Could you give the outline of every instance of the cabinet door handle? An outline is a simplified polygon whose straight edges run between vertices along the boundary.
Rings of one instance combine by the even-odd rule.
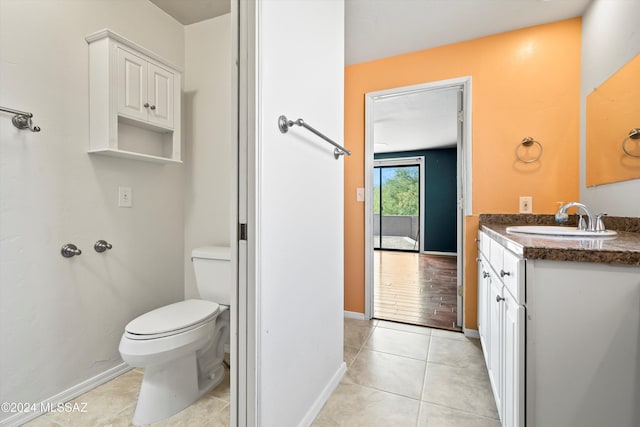
[[[490,275],[488,272],[483,271],[483,278],[487,278],[491,276]]]
[[[142,105],[146,108],[147,108],[151,105],[149,103],[145,103]]]
[[[155,110],[156,108],[156,106],[155,105],[151,105],[150,108],[151,110]]]
[[[502,277],[506,276],[510,276],[510,272],[505,272],[505,271],[501,269],[500,272],[500,276]]]
[[[497,295],[496,298],[496,302],[498,302],[498,303],[505,300],[505,298],[500,296],[501,295]]]

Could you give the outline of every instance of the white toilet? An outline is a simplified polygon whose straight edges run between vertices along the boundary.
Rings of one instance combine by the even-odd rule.
[[[202,299],[192,299],[172,304],[153,310],[134,319],[126,327],[120,343],[119,350],[123,360],[131,366],[144,368],[144,373],[133,421],[135,425],[150,424],[167,418],[187,407],[219,384],[224,377],[223,359],[226,347],[229,343],[230,321],[229,312],[233,283],[230,265],[230,247],[210,247],[196,248],[191,252],[197,286]]]

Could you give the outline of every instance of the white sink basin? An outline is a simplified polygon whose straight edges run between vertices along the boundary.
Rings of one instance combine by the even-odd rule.
[[[556,226],[546,226],[534,225],[532,226],[511,226],[506,228],[507,232],[523,233],[528,234],[533,234],[551,236],[580,237],[608,237],[616,235],[617,231],[609,230],[598,232],[594,231],[580,230],[576,227]]]

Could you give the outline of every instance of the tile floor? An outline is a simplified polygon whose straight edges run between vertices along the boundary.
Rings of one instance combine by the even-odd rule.
[[[377,320],[368,321],[345,319],[344,338],[344,357],[349,370],[314,422],[312,427],[500,427],[479,341],[465,338],[461,333]],[[48,413],[28,423],[28,427],[59,427],[94,426],[109,427],[130,426],[142,377],[142,371],[135,369],[71,401],[86,403],[86,413]],[[153,426],[229,426],[229,371],[222,384],[195,404],[176,415]]]
[[[500,427],[498,416],[492,394],[479,340],[465,338],[462,333],[376,320],[368,321],[345,319],[344,357],[348,368],[347,373],[314,422],[313,427],[378,427]]]
[[[131,422],[135,409],[140,385],[142,378],[142,370],[134,369],[98,387],[75,399],[71,402],[86,403],[86,413],[48,413],[24,425],[28,427],[118,427],[133,426]],[[154,426],[165,426],[224,427],[229,426],[230,398],[229,369],[225,369],[225,378],[220,385],[191,406],[166,420],[152,425]]]

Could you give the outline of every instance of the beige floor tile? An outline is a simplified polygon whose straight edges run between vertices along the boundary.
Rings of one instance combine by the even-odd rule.
[[[49,425],[53,426],[57,425],[68,426],[101,425],[105,418],[122,417],[121,413],[136,404],[142,373],[132,370],[98,387],[71,401],[70,404],[75,404],[85,411],[81,412],[50,412],[26,424],[29,427]]]
[[[158,423],[153,424],[154,427],[192,426],[211,427],[216,427],[220,425],[216,423],[215,419],[218,414],[224,412],[228,406],[228,402],[212,397],[204,396],[194,404],[175,415]]]
[[[86,413],[68,412],[50,412],[24,425],[30,427],[78,427],[82,426],[131,427],[133,415],[135,411],[140,384],[142,380],[142,371],[136,369],[128,372],[94,389],[71,401],[71,403],[86,403]],[[186,409],[164,421],[154,424],[154,426],[229,426],[229,372],[227,368],[225,380],[215,389]]]
[[[415,325],[411,325],[402,323],[379,320],[377,326],[378,328],[382,328],[398,330],[402,331],[411,332],[424,335],[431,335],[432,330],[431,328]]]
[[[376,327],[371,334],[365,344],[364,348],[396,355],[413,358],[426,361],[429,347],[430,336],[397,330]]]
[[[378,324],[378,320],[377,319],[365,320],[349,318],[344,318],[344,323],[345,327],[349,326],[349,327],[353,326],[360,327],[374,327]]]
[[[500,421],[496,419],[484,417],[461,411],[454,409],[432,404],[426,402],[422,402],[418,420],[417,427],[501,427]]]
[[[346,362],[347,367],[350,367],[352,363],[355,359],[357,355],[360,350],[359,348],[352,347],[345,345],[344,348],[343,353],[343,357],[345,364]]]
[[[455,367],[433,363],[427,363],[427,367],[421,400],[491,418],[498,418],[497,412],[488,376],[485,369],[481,366]]]
[[[360,349],[364,344],[374,328],[373,323],[362,321],[351,319],[345,319],[344,330],[344,345]]]
[[[312,425],[314,427],[415,427],[418,411],[418,401],[393,394],[354,384],[340,384],[329,399]]]
[[[449,331],[440,329],[432,329],[431,335],[434,337],[451,339],[463,341],[473,340],[474,339],[466,337],[462,332]]]
[[[448,339],[444,338],[432,337],[429,349],[428,362],[437,363],[457,367],[462,367],[475,366],[485,368],[484,359],[479,340],[470,340],[466,341]]]
[[[348,381],[358,384],[416,399],[420,398],[426,363],[419,360],[363,349],[347,372]]]

